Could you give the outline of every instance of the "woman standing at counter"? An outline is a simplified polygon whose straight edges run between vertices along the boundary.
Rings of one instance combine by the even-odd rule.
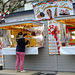
[[[21,32],[19,32],[17,37],[16,38],[17,43],[16,52],[16,56],[17,58],[15,68],[16,68],[16,72],[18,72],[19,62],[20,64],[20,70],[21,72],[25,72],[24,67],[24,62],[25,50],[25,45],[27,45],[29,41],[27,39],[26,43],[25,40],[24,36],[27,35],[27,34],[22,35],[24,34]]]

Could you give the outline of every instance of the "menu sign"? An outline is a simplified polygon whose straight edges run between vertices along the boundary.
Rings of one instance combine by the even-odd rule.
[[[49,47],[49,54],[60,54],[59,48],[60,49],[59,36],[59,32],[60,34],[59,30],[59,26],[56,21],[49,21],[48,24],[48,35]]]
[[[47,1],[47,2],[33,3],[34,12],[35,16],[35,18],[37,21],[42,20],[50,20],[55,19],[53,18],[59,16],[64,15],[73,15],[73,9],[72,2],[69,1],[69,2],[62,1],[58,2],[54,1],[56,2]]]

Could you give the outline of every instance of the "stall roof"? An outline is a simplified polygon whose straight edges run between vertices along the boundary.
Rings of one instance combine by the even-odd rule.
[[[68,19],[75,19],[75,15],[71,15],[67,16],[55,17],[55,20],[59,20]]]
[[[11,13],[10,13],[9,17],[7,14],[6,17],[7,18],[15,16],[28,14],[33,14],[34,12],[34,10],[26,10],[28,11],[23,11]]]
[[[15,25],[28,23],[33,23],[39,25],[43,25],[43,23],[37,21],[31,20],[24,20],[26,21],[22,21],[12,22],[8,23],[0,24],[0,27],[7,26]],[[70,19],[75,19],[75,15],[71,15],[67,16],[55,17],[55,20],[59,20]]]
[[[0,27],[7,26],[18,25],[28,23],[33,23],[39,25],[43,25],[43,23],[37,21],[31,20],[24,20],[26,21],[22,21],[14,22],[6,23],[0,24]]]

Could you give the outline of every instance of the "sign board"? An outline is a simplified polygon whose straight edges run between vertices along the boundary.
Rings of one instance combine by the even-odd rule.
[[[57,1],[54,2],[49,1],[45,2],[38,2],[40,3],[36,2],[38,3],[33,3],[34,12],[36,21],[43,20],[50,20],[54,19],[54,17],[68,15],[73,15],[73,9],[72,2],[71,1],[67,2],[68,1],[64,2],[66,1],[55,2]]]

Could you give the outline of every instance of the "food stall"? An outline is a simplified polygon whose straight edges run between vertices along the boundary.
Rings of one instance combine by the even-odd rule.
[[[34,21],[32,21],[28,23],[24,23],[16,25],[10,24],[8,26],[8,24],[4,26],[0,26],[0,29],[3,31],[1,33],[3,34],[2,38],[3,46],[2,51],[4,55],[16,55],[16,46],[17,44],[16,39],[15,39],[19,32],[22,32],[24,35],[26,32],[27,36],[26,34],[25,39],[26,42],[28,38],[29,40],[29,42],[26,46],[26,51],[25,52],[27,56],[27,54],[30,55],[28,54],[32,55],[31,54],[35,55],[40,54],[38,52],[38,48],[43,47],[44,47],[44,24],[40,23],[37,24],[37,22],[34,23]]]

